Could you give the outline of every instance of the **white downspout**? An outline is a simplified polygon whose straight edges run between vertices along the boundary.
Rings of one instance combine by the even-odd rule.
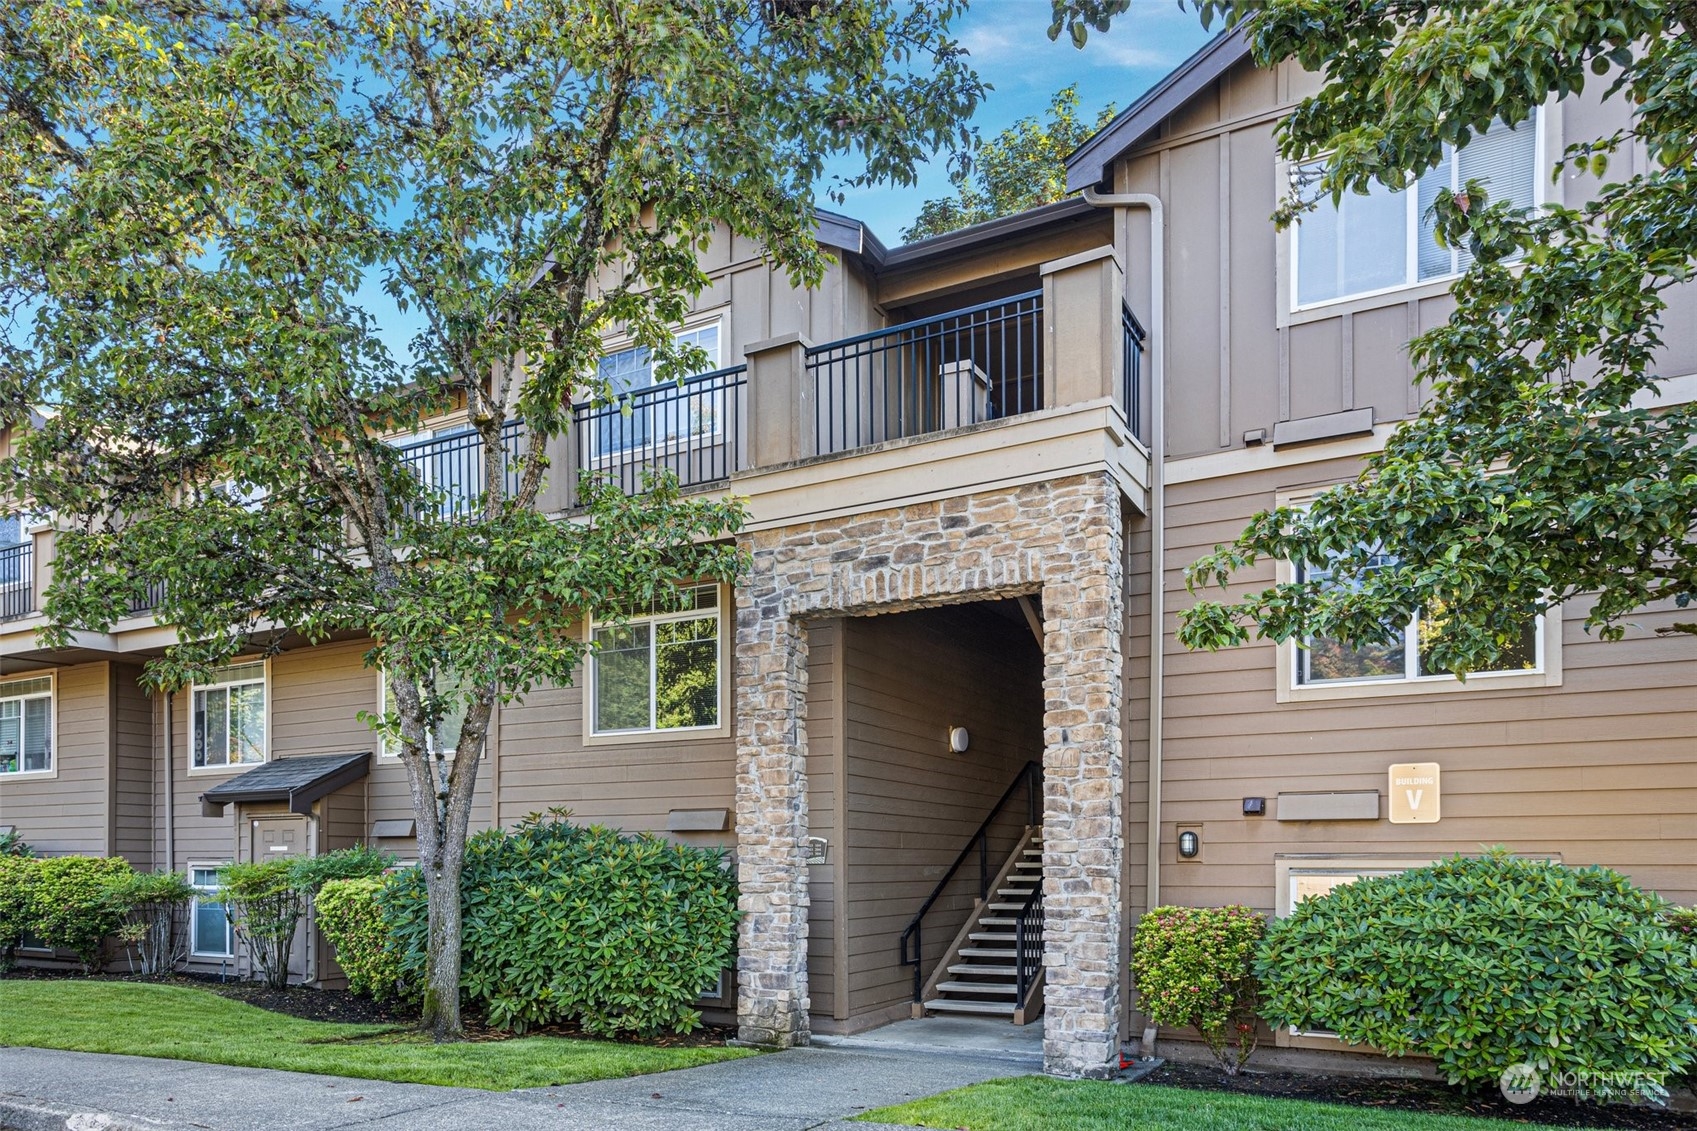
[[[1165,408],[1164,346],[1166,327],[1164,312],[1164,212],[1162,199],[1149,193],[1099,193],[1087,187],[1082,197],[1094,207],[1143,208],[1150,214],[1150,407],[1150,571],[1147,846],[1146,871],[1146,911],[1160,905],[1161,794],[1164,715],[1164,587],[1165,519],[1164,508]],[[1129,246],[1122,250],[1122,261],[1130,263]]]
[[[165,871],[174,871],[176,863],[174,844],[175,811],[174,799],[173,728],[172,707],[173,691],[162,691],[163,705],[164,813],[165,827],[164,845],[165,859]]]

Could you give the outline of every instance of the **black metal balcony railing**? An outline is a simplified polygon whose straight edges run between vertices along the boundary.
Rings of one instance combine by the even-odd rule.
[[[151,612],[160,607],[164,599],[164,582],[153,582],[148,584],[144,593],[130,602],[128,609],[130,615],[140,615]]]
[[[451,520],[470,513],[482,504],[484,489],[484,456],[481,435],[469,429],[396,446],[402,461],[435,496],[434,504],[421,508],[421,513]],[[520,425],[515,421],[504,425],[503,436],[506,458],[506,491],[511,495],[519,486]]]
[[[642,492],[647,473],[669,470],[685,488],[728,479],[733,471],[744,470],[742,430],[746,409],[747,367],[739,365],[627,392],[611,402],[583,403],[574,406],[574,421],[579,447],[581,468],[605,477],[628,494]]]
[[[816,452],[821,455],[1030,412],[1042,407],[1043,314],[1041,289],[819,346],[808,351],[806,367],[814,384]]]
[[[0,547],[0,620],[13,620],[28,616],[34,612],[33,575],[33,543],[28,541]]]
[[[1121,316],[1123,347],[1123,380],[1122,401],[1128,423],[1133,435],[1143,440],[1142,419],[1142,363],[1146,333],[1128,304],[1122,304]]]

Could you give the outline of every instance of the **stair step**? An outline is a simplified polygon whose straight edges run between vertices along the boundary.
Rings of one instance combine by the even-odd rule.
[[[1042,849],[1034,849],[1028,848],[1023,851],[1023,855],[1027,857],[1042,857],[1044,854]]]
[[[1011,916],[981,916],[978,920],[979,926],[1003,926],[1012,927],[1016,925],[1017,919]]]
[[[1014,984],[1006,983],[947,981],[938,984],[936,988],[939,992],[950,993],[988,995],[1011,995],[1017,992]]]
[[[963,948],[958,952],[962,957],[985,958],[1016,958],[1016,951],[1012,948],[993,948],[973,947],[971,948]]]
[[[925,1008],[930,1011],[978,1013],[1011,1016],[1015,1013],[1015,1003],[967,1001],[944,999],[933,999],[925,1003]]]
[[[1019,902],[1007,902],[992,902],[986,905],[987,909],[992,910],[1000,910],[1019,911],[1024,909],[1025,905],[1023,901]],[[1019,893],[1028,895],[1031,893]]]
[[[1042,864],[1041,860],[1021,860],[1015,863],[1016,868],[1023,869],[1042,869]]]
[[[1030,888],[999,888],[995,894],[1005,896],[1028,896],[1032,893]]]
[[[989,976],[1016,977],[1018,967],[1010,965],[971,964],[951,964],[947,970],[952,974],[969,974]],[[1012,957],[1011,951],[1006,957]]]
[[[968,938],[973,941],[990,942],[1004,942],[1009,944],[1013,943],[1015,936],[1012,931],[1006,932],[970,932]]]

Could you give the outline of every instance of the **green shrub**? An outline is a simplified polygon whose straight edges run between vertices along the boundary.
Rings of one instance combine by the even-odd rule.
[[[1670,907],[1663,912],[1662,919],[1669,928],[1689,941],[1697,944],[1697,907]]]
[[[360,845],[313,857],[296,857],[230,865],[220,871],[220,898],[230,909],[236,932],[246,946],[255,966],[271,989],[287,988],[289,962],[296,930],[310,898],[329,881],[379,875],[393,863],[393,856]]]
[[[1497,848],[1478,858],[1456,857],[1391,876],[1361,879],[1304,902],[1270,929],[1257,961],[1265,1018],[1272,1024],[1333,1031],[1347,1042],[1374,1046],[1392,1055],[1428,1054],[1452,1084],[1493,1085],[1509,1066],[1528,1062],[1546,1076],[1574,1074],[1603,1097],[1624,1090],[1612,1081],[1627,1080],[1648,1099],[1661,1095],[1659,1075],[1677,1075],[1693,1062],[1697,1017],[1697,948],[1659,921],[1668,904],[1610,869],[1519,859]]]
[[[34,851],[22,838],[21,834],[15,829],[10,829],[0,834],[0,856],[27,857],[34,857]]]
[[[464,914],[462,988],[468,1001],[483,1008],[492,1024],[514,1029],[574,1019],[592,1034],[685,1032],[700,1023],[692,1002],[715,980],[732,955],[737,920],[735,883],[721,850],[674,845],[649,836],[626,837],[608,829],[575,827],[554,816],[528,818],[512,831],[488,830],[468,841],[463,887]],[[385,915],[403,951],[403,977],[411,986],[424,984],[428,906],[423,876],[417,868],[396,873],[382,895]]]
[[[109,898],[112,885],[135,874],[127,861],[116,857],[61,856],[37,860],[31,890],[29,931],[45,945],[73,951],[89,972],[98,971],[103,964],[103,945],[105,938],[118,930],[125,913]]]
[[[1257,945],[1265,934],[1265,917],[1244,906],[1235,905],[1220,908],[1160,907],[1142,916],[1133,941],[1131,970],[1139,995],[1139,1007],[1156,1025],[1196,1028],[1227,1075],[1237,1075],[1258,1045],[1256,985],[1252,970]]]
[[[31,894],[39,861],[27,856],[0,854],[0,972],[11,968],[15,949],[32,925],[33,919]]]
[[[309,896],[316,894],[323,885],[331,881],[380,876],[394,865],[395,860],[392,854],[362,845],[314,856],[296,857],[290,860],[290,882],[297,891]]]
[[[321,887],[315,899],[316,919],[319,928],[335,948],[337,961],[347,977],[350,991],[382,1001],[401,996],[401,956],[384,920],[379,897],[385,885],[381,877],[370,877],[330,880]]]
[[[108,888],[107,898],[123,920],[116,933],[128,950],[133,972],[146,976],[161,976],[171,973],[187,955],[189,940],[184,911],[197,892],[180,873],[173,872],[134,873],[116,878]]]

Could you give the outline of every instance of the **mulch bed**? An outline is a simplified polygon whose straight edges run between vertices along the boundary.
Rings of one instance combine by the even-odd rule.
[[[1207,1065],[1170,1062],[1144,1078],[1147,1082],[1185,1088],[1307,1100],[1355,1106],[1494,1118],[1517,1123],[1605,1128],[1653,1129],[1657,1131],[1697,1131],[1697,1114],[1671,1111],[1647,1105],[1597,1104],[1562,1098],[1542,1097],[1526,1105],[1511,1105],[1495,1090],[1470,1094],[1435,1081],[1279,1072],[1251,1072],[1231,1079]]]

